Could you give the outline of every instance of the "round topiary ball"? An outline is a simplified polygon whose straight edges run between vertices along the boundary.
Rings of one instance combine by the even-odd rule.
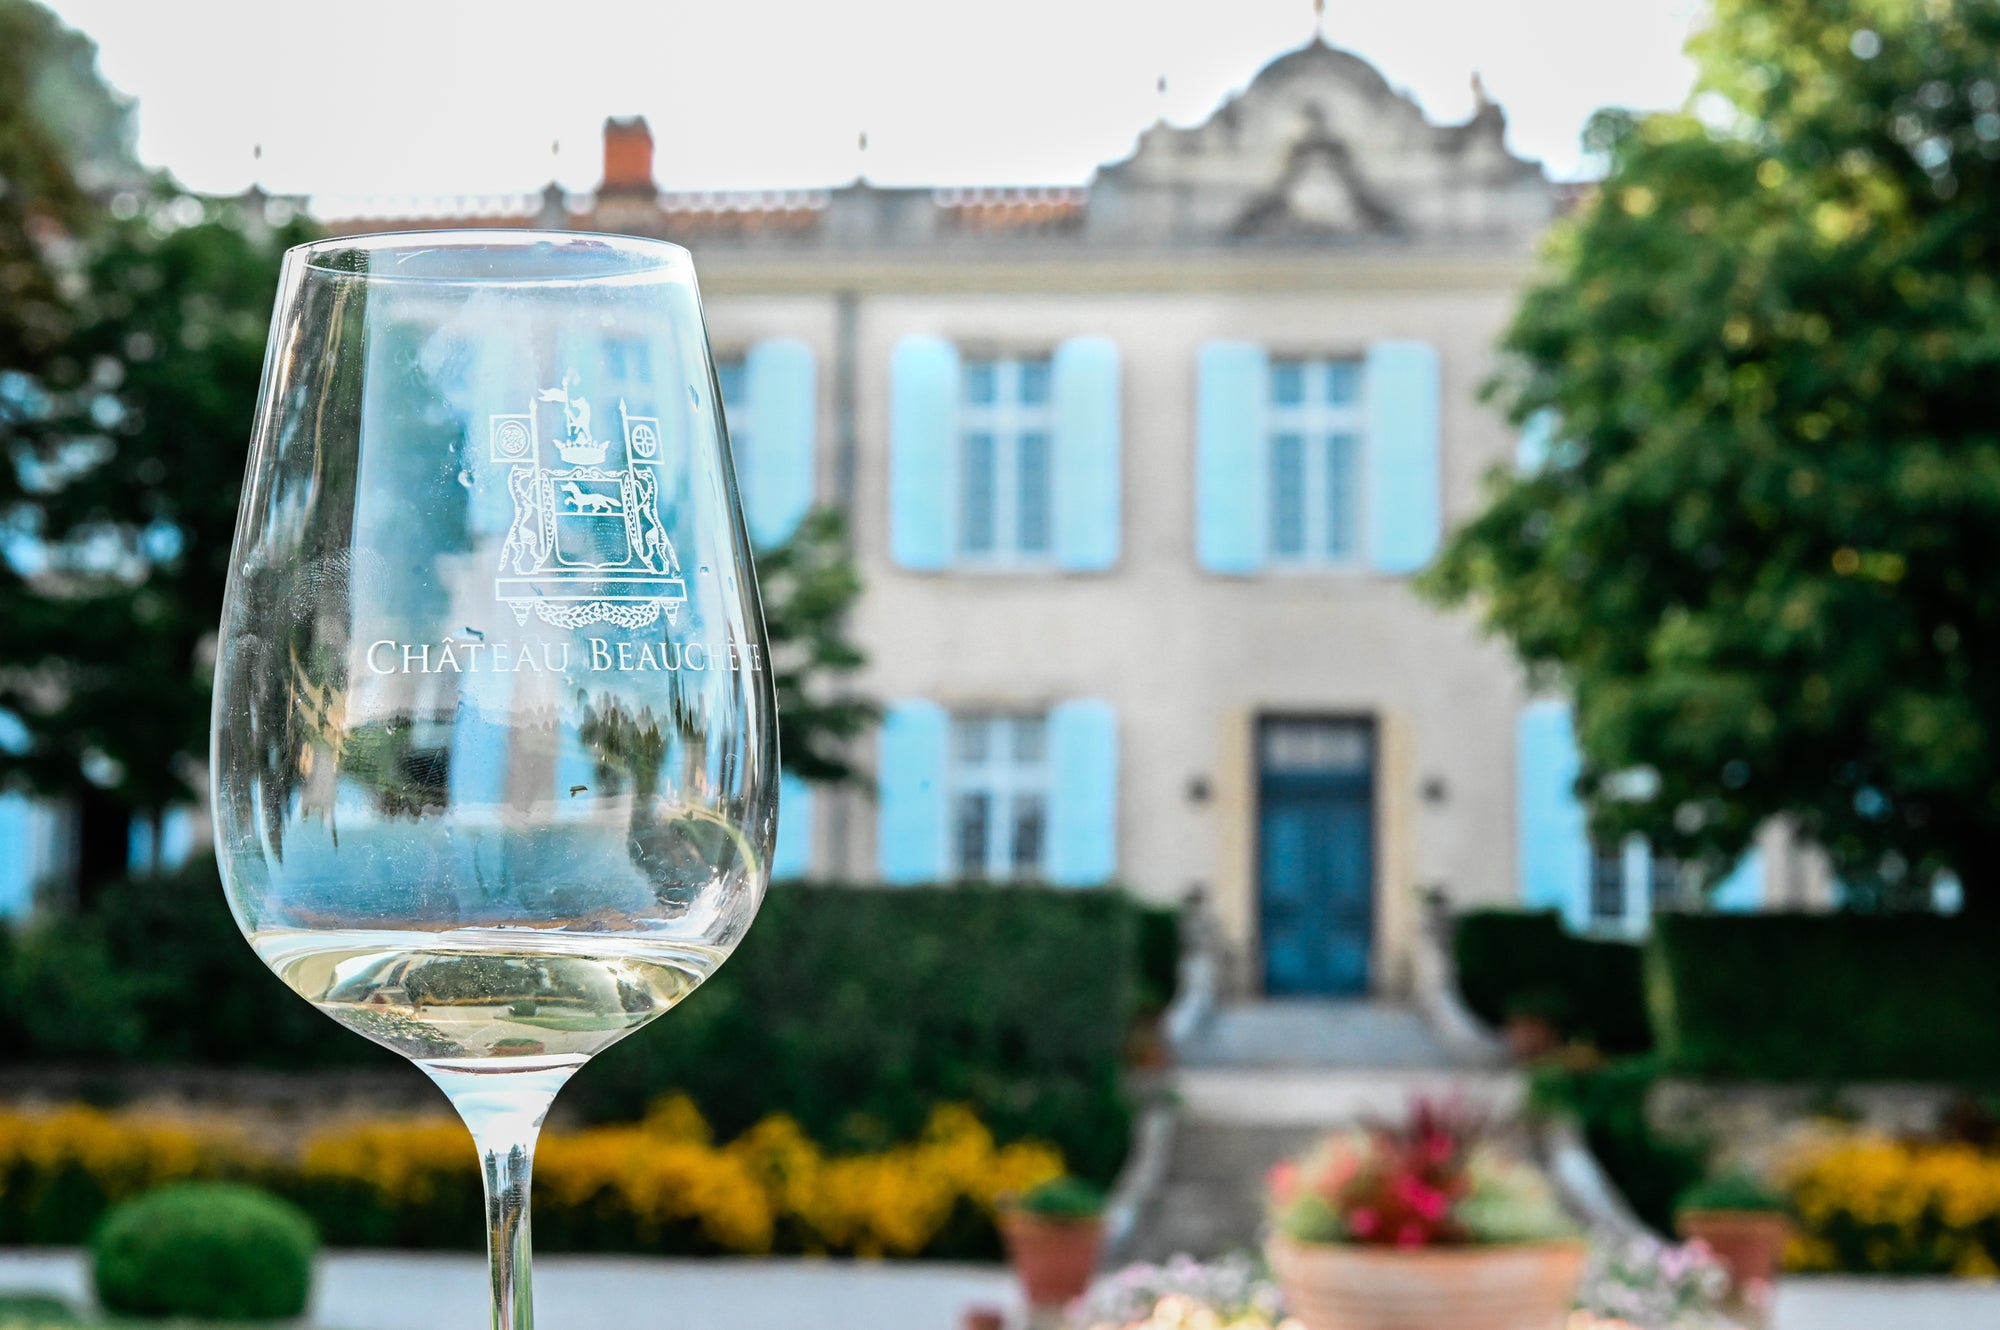
[[[253,1187],[230,1183],[199,1182],[169,1185],[148,1192],[112,1208],[94,1232],[91,1245],[96,1293],[105,1310],[128,1315],[205,1317],[219,1319],[276,1319],[300,1316],[307,1306],[318,1239],[312,1221],[296,1206]]]

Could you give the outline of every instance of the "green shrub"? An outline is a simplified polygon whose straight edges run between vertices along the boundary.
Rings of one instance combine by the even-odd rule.
[[[677,1011],[596,1059],[565,1093],[564,1105],[594,1122],[637,1118],[662,1093],[687,1091],[727,1136],[778,1110],[793,1115],[815,1139],[838,1151],[874,1148],[916,1135],[935,1103],[969,1103],[1003,1142],[1038,1136],[1057,1145],[1078,1174],[1108,1182],[1123,1158],[1130,1128],[1120,1080],[1127,1031],[1147,989],[1167,982],[1178,947],[1172,912],[1146,908],[1119,891],[969,886],[902,888],[784,885],[773,889],[739,953]],[[242,939],[228,912],[211,859],[172,874],[111,885],[91,913],[24,931],[0,980],[0,1031],[26,1031],[22,1060],[52,1063],[172,1063],[296,1070],[397,1067],[401,1058],[337,1026],[281,987]],[[60,982],[63,1004],[34,1003],[14,980],[32,966],[36,984]]]
[[[74,1309],[61,1299],[46,1294],[0,1294],[0,1330],[70,1330],[83,1324]]]
[[[171,874],[130,879],[106,886],[87,915],[39,919],[16,935],[0,986],[0,1024],[24,1034],[23,1060],[73,1064],[79,1062],[181,1064],[299,1070],[358,1067],[391,1068],[403,1059],[342,1029],[290,993],[257,959],[230,916],[213,859],[204,857]]]
[[[2000,966],[1993,961],[2000,938],[1993,926],[1931,915],[1662,915],[1647,950],[1647,991],[1666,1066],[1678,1075],[1832,1084],[1855,1081],[1914,1080],[1973,1086],[2000,1086]]]
[[[1638,1057],[1615,1061],[1587,1071],[1548,1066],[1535,1072],[1530,1099],[1539,1110],[1567,1112],[1575,1117],[1593,1154],[1623,1198],[1641,1219],[1660,1232],[1671,1232],[1679,1199],[1705,1175],[1711,1151],[1707,1143],[1663,1136],[1654,1130],[1646,1117],[1646,1098],[1661,1071],[1656,1058]]]
[[[1014,1204],[1020,1211],[1045,1218],[1078,1220],[1096,1217],[1103,1212],[1107,1198],[1102,1190],[1081,1179],[1065,1175],[1048,1180],[1022,1194]]]
[[[98,1300],[110,1311],[132,1315],[264,1320],[301,1316],[308,1300],[318,1240],[310,1220],[294,1206],[257,1189],[233,1183],[184,1183],[163,1187],[123,1203],[107,1214],[90,1245]]]
[[[1729,1211],[1780,1212],[1788,1208],[1785,1198],[1753,1175],[1741,1170],[1729,1170],[1700,1180],[1690,1187],[1678,1198],[1677,1209],[1681,1211]]]
[[[1654,1044],[1646,1005],[1641,950],[1636,944],[1579,938],[1567,932],[1557,912],[1470,911],[1457,918],[1452,944],[1461,992],[1471,1010],[1496,1027],[1511,1016],[1531,1015],[1547,1019],[1566,1035],[1584,1040],[1613,1055],[1648,1051]]]
[[[1172,1002],[1177,990],[1181,949],[1181,914],[1178,908],[1135,905],[1137,937],[1137,1001],[1141,1011],[1160,1012]]]
[[[1056,1144],[1075,1173],[1107,1183],[1124,1157],[1130,1118],[1121,1093],[1121,1056],[1135,1001],[1136,906],[1120,892],[968,885],[930,888],[807,887],[774,889],[737,954],[653,1032],[643,1032],[603,1053],[566,1091],[566,1100],[594,1120],[632,1119],[669,1088],[687,1091],[723,1136],[734,1136],[773,1110],[791,1114],[814,1139],[835,1150],[874,1149],[918,1133],[934,1103],[968,1103],[1002,1142],[1034,1137]]]

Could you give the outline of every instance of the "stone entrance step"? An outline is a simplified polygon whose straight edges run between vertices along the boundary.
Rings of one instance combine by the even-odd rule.
[[[1185,1068],[1298,1068],[1445,1069],[1458,1062],[1417,1010],[1404,1006],[1368,1000],[1263,1000],[1220,1005],[1179,1049],[1179,1065]]]

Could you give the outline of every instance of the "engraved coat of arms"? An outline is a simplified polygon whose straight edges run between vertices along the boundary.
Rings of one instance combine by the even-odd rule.
[[[531,614],[554,626],[575,628],[602,621],[636,629],[655,623],[663,612],[671,624],[687,594],[678,558],[660,515],[662,444],[658,418],[631,415],[620,398],[615,437],[599,437],[591,406],[572,371],[558,386],[536,392],[526,412],[489,415],[490,460],[507,467],[506,483],[515,513],[500,555],[496,595],[524,625]]]

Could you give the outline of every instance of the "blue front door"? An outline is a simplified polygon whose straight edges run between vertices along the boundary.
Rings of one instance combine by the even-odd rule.
[[[1369,721],[1272,717],[1259,725],[1259,870],[1261,942],[1265,991],[1272,995],[1353,995],[1367,993],[1373,920],[1373,840],[1374,730]]]

